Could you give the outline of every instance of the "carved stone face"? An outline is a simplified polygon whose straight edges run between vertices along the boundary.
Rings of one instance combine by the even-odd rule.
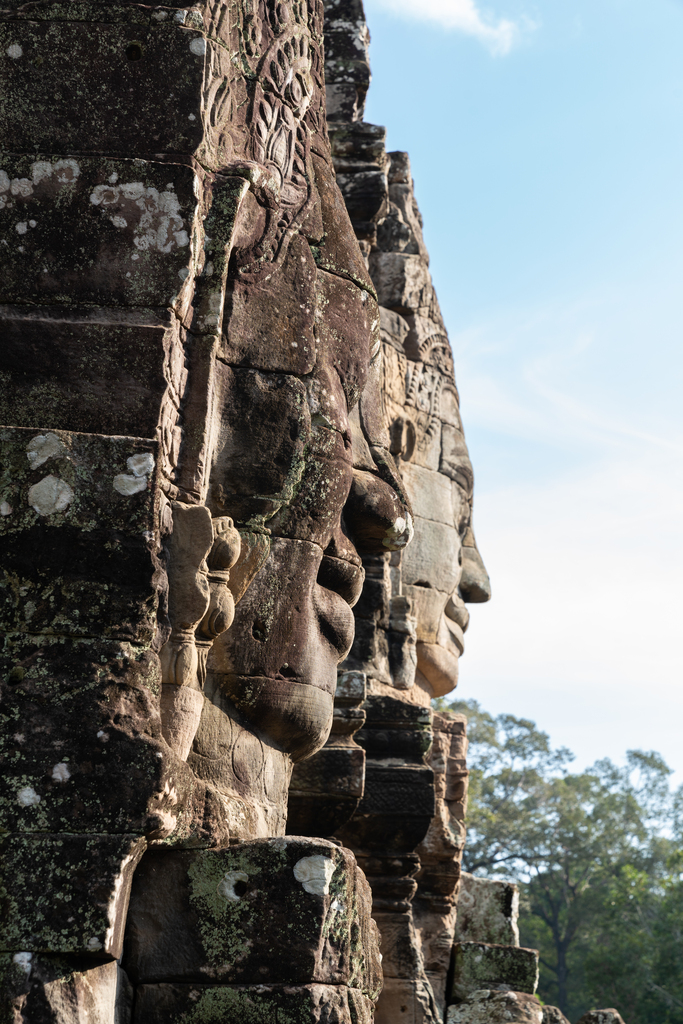
[[[417,626],[417,683],[431,697],[446,695],[458,684],[458,659],[464,650],[464,634],[470,621],[466,603],[487,601],[490,597],[490,582],[477,548],[472,527],[473,472],[463,432],[448,341],[432,334],[417,349],[395,315],[384,313],[384,337],[393,342],[384,346],[386,362],[385,391],[392,422],[392,450],[401,456],[401,471],[415,514],[415,537],[401,558],[402,593],[410,598]],[[396,340],[401,341],[401,352],[397,350]]]
[[[183,283],[176,298],[178,310],[192,320],[187,359],[187,385],[182,401],[182,445],[172,493],[177,537],[185,520],[201,520],[202,537],[189,533],[196,556],[185,591],[182,544],[171,552],[170,574],[178,584],[168,600],[172,631],[164,658],[165,735],[186,760],[220,805],[232,836],[275,835],[283,831],[290,766],[323,746],[331,727],[337,663],[349,652],[355,626],[351,609],[363,585],[363,568],[354,543],[360,538],[364,552],[392,550],[405,544],[411,532],[409,509],[391,454],[381,409],[377,360],[380,348],[378,302],[335,180],[325,122],[322,59],[322,0],[258,1],[256,5],[238,5],[236,20],[224,20],[230,45],[212,49],[207,90],[220,124],[211,139],[215,170],[204,182],[202,228],[193,240],[196,276],[193,292]],[[364,435],[372,461],[362,478],[355,472],[348,413],[362,398]],[[201,553],[216,548],[211,536],[218,522],[234,525],[230,564],[211,571]],[[176,591],[209,605],[209,621],[224,632],[197,629],[187,601],[174,600]],[[215,609],[233,610],[221,587],[230,589],[236,610],[232,625]]]

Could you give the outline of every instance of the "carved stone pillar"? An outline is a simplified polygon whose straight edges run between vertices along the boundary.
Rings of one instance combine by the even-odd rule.
[[[336,835],[353,850],[370,883],[373,899],[373,915],[380,929],[384,986],[376,1011],[376,1020],[381,1024],[389,1024],[399,1016],[410,1024],[437,1019],[433,995],[426,977],[412,911],[412,901],[417,890],[416,876],[420,868],[419,858],[415,851],[427,832],[434,814],[434,778],[432,770],[424,764],[423,757],[432,740],[430,711],[388,696],[370,693],[366,702],[367,723],[357,736],[367,755],[365,793],[353,818]]]
[[[440,1016],[444,1018],[446,1006],[446,983],[451,960],[457,914],[459,914],[460,869],[466,833],[465,825],[468,774],[466,764],[467,742],[466,731],[467,721],[464,715],[433,713],[433,742],[426,760],[433,770],[436,809],[428,831],[416,851],[421,862],[417,878],[418,887],[413,903],[415,928],[424,963],[426,976],[430,981]]]

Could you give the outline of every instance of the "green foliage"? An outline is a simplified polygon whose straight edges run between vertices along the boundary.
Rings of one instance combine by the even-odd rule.
[[[670,791],[670,769],[656,752],[628,751],[623,768],[604,758],[581,774],[568,771],[572,756],[566,749],[552,750],[548,737],[532,722],[509,715],[491,716],[474,701],[461,701],[440,707],[468,715],[470,789],[464,869],[477,874],[513,878],[521,888],[521,944],[539,949],[542,958],[539,994],[544,1002],[557,1005],[573,1020],[594,1007],[616,1006],[629,1024],[683,1024],[683,849],[683,791]]]

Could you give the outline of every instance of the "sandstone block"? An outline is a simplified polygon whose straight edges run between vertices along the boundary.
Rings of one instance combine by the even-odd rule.
[[[149,851],[136,873],[129,914],[125,969],[136,983],[155,981],[219,981],[224,984],[347,985],[375,998],[381,984],[376,931],[370,917],[370,889],[351,852],[327,841],[289,837],[238,844],[222,851]]]
[[[440,472],[435,472],[412,463],[407,463],[402,466],[402,475],[411,500],[415,516],[426,520],[439,522],[450,527],[454,526],[455,520],[450,481]]]
[[[387,128],[361,121],[352,122],[332,119],[328,109],[328,128],[334,165],[337,172],[341,171],[366,170],[369,164],[383,170],[386,163],[385,145]],[[326,75],[328,71],[328,33],[326,32],[325,42],[326,56]],[[341,0],[346,4],[348,0]]]
[[[98,965],[87,957],[46,956],[26,951],[0,954],[0,1018],[3,1022],[28,1021],[43,1024],[111,1024],[116,1018],[118,968],[114,961]]]
[[[291,241],[281,262],[266,273],[240,273],[231,281],[226,301],[226,309],[223,325],[224,333],[220,356],[232,365],[276,372],[300,374],[310,373],[317,361],[313,328],[316,309],[316,268],[308,243],[297,234]]]
[[[428,268],[421,256],[392,252],[378,252],[372,254],[370,261],[370,270],[376,287],[379,304],[400,313],[407,314],[416,312],[428,304],[431,296],[432,287]]]
[[[68,21],[59,5],[46,5],[31,21],[20,18],[0,25],[0,47],[3,54],[11,44],[20,48],[20,56],[7,63],[0,118],[0,132],[4,139],[11,139],[14,151],[62,152],[105,151],[139,157],[151,152],[193,153],[200,147],[204,133],[202,101],[207,43],[202,33],[172,17],[162,20],[152,18],[153,8],[144,12],[123,5],[109,18],[98,4],[84,4],[78,20]]]
[[[172,305],[193,268],[191,243],[199,204],[195,194],[199,182],[192,168],[152,162],[89,157],[67,158],[5,155],[0,162],[0,232],[5,240],[0,302],[30,302],[137,307]],[[68,110],[78,109],[78,104],[68,103]],[[86,148],[82,141],[76,149]]]
[[[421,765],[407,764],[386,764],[382,761],[368,758],[366,766],[365,793],[354,818],[336,833],[340,838],[357,848],[371,848],[413,850],[425,836],[434,813],[435,803],[432,770]]]
[[[220,483],[213,484],[208,500],[214,515],[230,515],[239,526],[261,525],[293,497],[305,464],[305,451],[311,440],[311,418],[305,385],[297,376],[265,373],[241,368],[232,368],[218,361],[215,376],[216,406],[221,411],[214,444],[212,478]]]
[[[345,393],[349,409],[356,404],[365,386],[367,379],[367,364],[364,357],[369,337],[370,351],[374,350],[379,341],[379,311],[374,294],[356,283],[319,269],[316,287],[318,314],[316,324],[316,341],[319,361],[324,360],[338,375]]]
[[[311,759],[301,762],[295,766],[289,791],[287,830],[292,834],[300,834],[328,836],[334,834],[334,825],[341,811],[348,805],[350,810],[346,817],[350,817],[364,791],[365,773],[365,752],[357,746],[325,746]]]
[[[2,343],[0,350],[0,422],[20,427],[40,426],[92,434],[127,435],[150,438],[155,436],[168,383],[163,371],[166,354],[171,347],[180,345],[178,325],[162,322],[171,318],[143,310],[128,323],[111,323],[112,310],[67,311],[45,306],[23,307],[15,306],[0,312]],[[172,432],[177,423],[175,416],[167,428]]]
[[[324,237],[319,246],[312,246],[313,255],[318,267],[354,282],[377,299],[377,292],[363,260],[351,227],[349,217],[340,191],[337,185],[333,168],[330,162],[316,153],[312,153],[312,161],[315,173],[315,183],[321,200],[324,231]]]
[[[365,725],[356,736],[357,741],[366,751],[369,757],[376,759],[384,757],[399,758],[419,763],[432,743],[431,718],[430,710],[387,696],[371,696],[366,703],[367,716]]]
[[[543,1008],[543,1024],[570,1024],[570,1023],[563,1013],[556,1007],[545,1005]]]
[[[375,1024],[395,1024],[399,1021],[403,1024],[437,1024],[440,1020],[429,985],[424,978],[408,979],[386,978],[380,1002],[375,1012]]]
[[[451,1001],[464,1001],[476,990],[491,988],[501,985],[507,986],[517,992],[535,993],[538,982],[539,951],[518,947],[470,942],[459,942],[454,945],[453,964],[453,974],[450,997]]]
[[[384,976],[383,994],[386,998],[389,979],[400,979],[413,983],[421,973],[423,964],[410,909],[398,913],[395,906],[390,909],[381,909],[381,903],[393,897],[395,905],[401,895],[411,895],[415,888],[413,879],[388,876],[373,876],[372,881],[375,908],[373,913],[381,935],[382,968]]]
[[[430,586],[425,586],[426,580],[419,586],[403,584],[403,593],[410,599],[417,624],[416,628],[417,640],[424,643],[437,644],[444,613],[450,594]]]
[[[1,590],[0,629],[80,637],[97,636],[120,640],[149,642],[155,634],[157,597],[163,584],[156,555],[158,531],[156,499],[152,483],[155,479],[156,442],[127,437],[114,437],[17,428],[0,429],[0,448],[5,469],[0,496],[3,512],[0,521],[3,549],[3,576]]]
[[[458,942],[479,942],[515,946],[519,946],[519,933],[517,923],[519,908],[519,890],[515,884],[498,880],[482,878],[463,872],[459,898],[455,937]]]
[[[122,643],[92,639],[72,640],[59,636],[37,637],[6,635],[0,653],[0,689],[2,693],[0,728],[0,763],[3,772],[0,793],[0,825],[4,831],[36,833],[104,833],[169,834],[175,827],[194,786],[189,767],[174,757],[162,739],[158,703],[161,682],[158,657],[146,649]]]
[[[577,1024],[624,1024],[622,1017],[616,1009],[610,1008],[607,1009],[591,1011],[581,1017]]]
[[[121,953],[128,900],[133,873],[146,845],[145,840],[136,836],[74,835],[39,835],[13,834],[0,842],[0,950],[120,957]]]
[[[485,989],[473,992],[466,1001],[449,1007],[445,1024],[543,1024],[543,1008],[534,996],[522,992],[508,991],[503,992]]]
[[[373,167],[362,170],[357,170],[353,173],[346,173],[337,172],[337,181],[342,192],[346,206],[352,221],[369,222],[376,220],[381,214],[386,204],[387,192],[387,180],[385,170]]]
[[[264,983],[252,986],[223,985],[219,986],[179,984],[144,984],[137,987],[133,1024],[239,1024],[279,1024],[284,1020],[293,1024],[372,1024],[372,1002],[358,990],[344,986],[319,984],[295,986],[281,986]]]
[[[416,540],[405,549],[402,558],[403,581],[407,585],[428,582],[434,588],[450,595],[455,590],[460,574],[460,539],[456,529],[452,526],[416,517]]]

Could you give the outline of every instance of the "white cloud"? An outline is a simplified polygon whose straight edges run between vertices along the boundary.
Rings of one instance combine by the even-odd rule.
[[[425,20],[435,22],[443,27],[476,37],[496,55],[504,55],[510,51],[519,33],[518,26],[511,20],[504,18],[495,18],[481,11],[474,0],[422,0],[417,4],[412,0],[376,0],[380,6],[401,16],[416,20]]]

